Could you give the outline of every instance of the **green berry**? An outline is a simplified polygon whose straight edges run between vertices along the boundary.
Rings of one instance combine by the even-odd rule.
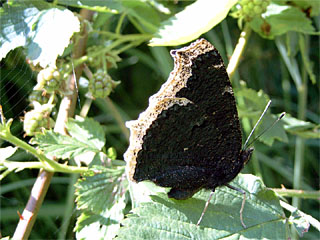
[[[114,87],[119,83],[113,80],[112,79],[107,73],[100,71],[99,71],[95,73],[89,83],[89,89],[90,95],[94,97],[95,98],[104,98],[110,95],[111,92]]]
[[[53,127],[55,123],[53,119],[49,117],[51,110],[52,112],[53,105],[49,104],[40,105],[39,103],[35,102],[35,109],[32,110],[26,113],[24,119],[24,130],[26,134],[26,135],[31,136],[35,135],[36,133],[41,132],[43,128],[47,129]]]
[[[237,13],[239,18],[244,19],[248,21],[250,21],[255,17],[260,17],[262,13],[264,13],[266,10],[268,5],[270,4],[271,0],[242,0],[238,2],[241,8]]]

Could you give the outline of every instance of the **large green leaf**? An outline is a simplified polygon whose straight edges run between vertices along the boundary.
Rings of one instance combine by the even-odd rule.
[[[116,235],[118,230],[120,227],[120,221],[125,217],[123,212],[126,206],[126,201],[125,194],[127,187],[127,180],[124,175],[124,167],[110,168],[99,166],[93,166],[89,171],[84,174],[80,180],[75,184],[77,199],[76,197],[77,206],[82,212],[80,216],[77,220],[77,223],[75,229],[78,239],[84,239],[94,236],[94,239],[112,239]]]
[[[105,143],[104,132],[102,127],[96,122],[92,119],[87,118],[83,119],[75,120],[69,119],[69,123],[67,123],[67,129],[71,136],[67,136],[51,131],[47,131],[42,134],[38,134],[32,139],[32,143],[37,144],[44,153],[48,156],[65,159],[75,157],[87,153],[97,153],[101,150]]]
[[[18,47],[24,47],[26,50],[27,58],[31,60],[35,66],[39,63],[40,67],[45,67],[49,65],[54,66],[58,56],[62,54],[66,46],[68,46],[70,39],[74,32],[78,32],[80,29],[80,25],[79,21],[72,12],[67,9],[55,7],[43,1],[15,1],[4,5],[0,10],[0,30],[0,59],[4,58],[8,52]]]
[[[252,175],[240,175],[230,184],[246,191],[247,195],[247,199],[244,207],[243,218],[247,228],[245,228],[241,225],[239,212],[243,198],[242,194],[234,190],[224,187],[219,188],[216,190],[202,221],[199,227],[196,224],[210,193],[209,191],[202,191],[190,199],[178,201],[167,198],[164,194],[158,194],[150,197],[152,201],[141,203],[137,208],[133,209],[131,214],[122,222],[123,226],[120,230],[118,235],[118,239],[219,239],[223,238],[228,239],[288,239],[286,218],[278,199],[274,192],[264,186],[260,179]]]
[[[268,7],[266,13],[262,14],[262,18],[255,18],[249,23],[252,29],[258,33],[264,38],[273,39],[275,36],[283,34],[290,31],[294,31],[309,34],[314,34],[315,30],[312,25],[312,21],[298,8],[292,6],[284,5],[279,5],[272,2]]]
[[[227,15],[230,9],[238,0],[226,0],[222,1],[218,0],[199,0],[194,3],[189,5],[182,11],[162,23],[155,37],[151,39],[150,44],[152,46],[174,46],[183,44],[193,40],[197,38],[202,34],[208,31],[223,20]]]

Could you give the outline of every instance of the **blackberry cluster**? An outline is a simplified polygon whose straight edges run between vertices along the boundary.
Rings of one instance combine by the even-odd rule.
[[[240,13],[240,17],[244,18],[245,20],[249,21],[253,18],[259,16],[266,11],[269,4],[270,4],[271,0],[239,0],[239,3],[241,7]]]
[[[59,71],[56,69],[51,67],[47,67],[39,72],[37,78],[37,82],[38,82],[34,90],[44,90],[49,93],[52,93],[58,90],[59,90],[61,82],[61,77]]]
[[[99,71],[94,74],[92,79],[89,82],[89,92],[93,98],[105,98],[110,95],[111,92],[120,82],[112,80],[112,78],[106,73],[102,71]]]
[[[54,126],[55,122],[54,121],[50,116],[51,111],[53,107],[53,105],[49,104],[39,105],[41,104],[35,103],[36,104],[35,109],[32,110],[26,113],[24,117],[24,127],[25,135],[29,136],[33,136],[37,133],[42,132],[42,129],[50,129]]]

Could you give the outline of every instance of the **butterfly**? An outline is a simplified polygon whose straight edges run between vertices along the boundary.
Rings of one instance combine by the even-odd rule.
[[[189,198],[202,189],[209,189],[213,192],[218,186],[226,186],[244,192],[228,184],[239,174],[250,158],[254,148],[242,149],[242,137],[236,104],[232,87],[222,59],[216,48],[204,39],[199,39],[189,46],[170,52],[174,60],[174,69],[167,80],[156,94],[150,97],[148,108],[140,114],[137,120],[126,122],[130,130],[130,145],[124,156],[127,163],[126,170],[130,180],[137,182],[148,180],[162,187],[171,187],[167,197],[181,200]],[[241,221],[244,226],[241,214]]]

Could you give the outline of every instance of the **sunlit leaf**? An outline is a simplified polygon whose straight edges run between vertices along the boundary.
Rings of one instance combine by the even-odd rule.
[[[25,47],[27,58],[31,60],[35,66],[39,63],[40,67],[45,67],[49,65],[54,66],[58,56],[62,54],[64,50],[69,44],[70,39],[74,32],[78,32],[80,29],[80,24],[78,19],[70,10],[56,7],[52,8],[50,4],[42,1],[16,1],[9,5],[5,4],[0,10],[0,18],[1,16],[0,27],[1,30],[0,35],[0,59],[4,58],[8,52],[18,47]]]
[[[210,191],[202,191],[190,199],[184,200],[173,200],[162,194],[155,196],[151,196],[152,201],[142,203],[132,211],[122,223],[124,227],[120,228],[118,239],[218,239],[222,238],[237,239],[287,239],[287,225],[285,216],[278,199],[273,191],[266,188],[257,177],[250,175],[240,175],[230,184],[246,191],[247,195],[247,199],[245,205],[243,219],[248,228],[244,229],[240,222],[239,212],[243,198],[242,194],[226,187],[222,187],[217,189],[202,222],[199,226],[195,226],[197,222],[209,195]]]
[[[227,15],[230,9],[238,0],[226,0],[222,1],[216,0],[199,0],[194,3],[189,5],[182,11],[162,23],[156,35],[150,42],[149,46],[174,46],[183,44],[193,40],[197,38],[202,34],[208,31],[223,20]]]

